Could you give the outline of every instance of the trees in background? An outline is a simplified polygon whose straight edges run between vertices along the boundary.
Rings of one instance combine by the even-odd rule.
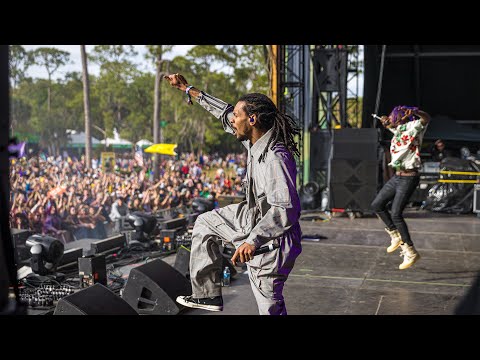
[[[160,79],[163,72],[181,72],[190,83],[232,104],[243,94],[249,92],[259,92],[268,93],[268,78],[263,45],[229,46],[196,45],[184,56],[178,56],[169,61],[169,69],[166,68],[165,55],[172,46],[160,45],[148,46],[146,57],[151,60],[151,69],[139,68],[133,59],[137,55],[132,45],[97,45],[88,55],[88,60],[101,66],[99,76],[90,75],[90,120],[93,126],[91,135],[100,139],[104,137],[97,128],[103,129],[108,137],[113,136],[113,130],[117,129],[121,137],[133,142],[143,139],[154,140],[154,121],[156,112],[159,132],[164,143],[177,143],[180,151],[230,151],[243,149],[233,136],[225,136],[220,122],[198,106],[187,106],[185,95],[170,88],[169,83]],[[61,67],[69,61],[70,54],[54,48],[43,48],[28,52],[21,46],[10,46],[10,69],[11,73],[12,124],[16,133],[35,135],[40,137],[41,144],[53,154],[66,144],[68,137],[66,129],[84,131],[85,124],[82,68],[54,80],[54,75],[61,72]],[[24,75],[30,64],[44,65],[48,75],[48,79],[31,79]]]

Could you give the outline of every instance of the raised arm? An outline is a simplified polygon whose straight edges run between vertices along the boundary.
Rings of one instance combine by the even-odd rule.
[[[390,117],[385,115],[380,117],[380,122],[384,128],[385,128],[393,133],[394,131],[392,130],[391,121]]]
[[[430,121],[431,118],[429,114],[421,110],[418,110],[414,112],[414,116],[415,115],[419,116],[421,121],[422,125],[426,126]]]
[[[234,132],[230,120],[233,115],[233,106],[200,90],[188,84],[187,80],[179,73],[175,74],[167,75],[163,77],[170,83],[170,85],[182,91],[188,100],[188,95],[195,100],[204,108],[214,116],[222,121],[223,128],[227,133],[234,134]],[[188,94],[186,93],[188,88]]]

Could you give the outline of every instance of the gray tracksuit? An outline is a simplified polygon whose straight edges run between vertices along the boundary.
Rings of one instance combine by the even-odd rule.
[[[300,216],[300,203],[296,188],[296,166],[294,158],[283,145],[279,144],[269,150],[264,160],[260,164],[258,160],[272,134],[271,129],[253,145],[248,140],[242,142],[248,151],[248,159],[246,180],[247,186],[247,199],[239,204],[234,204],[202,214],[197,218],[193,231],[190,265],[190,273],[194,298],[212,297],[221,295],[221,284],[222,256],[219,248],[223,241],[232,243],[237,248],[245,241],[258,247],[271,244],[274,240],[280,244],[280,248],[255,257],[247,263],[250,281],[258,306],[260,314],[287,315],[283,294],[283,287],[297,257],[301,252],[301,229],[298,221]],[[233,110],[232,106],[203,92],[196,101],[221,121],[225,131],[234,134],[230,121]]]

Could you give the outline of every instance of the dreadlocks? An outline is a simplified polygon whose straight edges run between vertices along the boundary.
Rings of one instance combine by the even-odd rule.
[[[268,148],[273,149],[275,145],[280,143],[284,145],[293,155],[300,156],[297,144],[294,140],[294,136],[300,134],[300,130],[296,125],[293,119],[289,116],[278,111],[274,103],[265,95],[258,93],[252,93],[242,96],[238,101],[245,102],[244,110],[249,116],[255,114],[257,115],[257,120],[261,129],[264,130],[269,130],[273,127],[273,133],[259,159],[259,162],[263,161],[268,151]]]

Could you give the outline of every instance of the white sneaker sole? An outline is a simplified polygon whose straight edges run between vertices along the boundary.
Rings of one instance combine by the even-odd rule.
[[[406,269],[410,267],[414,264],[420,259],[420,255],[417,255],[411,262],[407,264],[402,267],[402,264],[399,265],[399,269],[402,270]]]
[[[223,311],[223,306],[213,305],[201,304],[185,301],[183,296],[179,296],[176,298],[176,302],[186,307],[202,309],[210,311]]]
[[[389,246],[387,249],[387,253],[391,253],[393,252],[400,247],[401,243],[400,241],[393,249],[392,246]]]

